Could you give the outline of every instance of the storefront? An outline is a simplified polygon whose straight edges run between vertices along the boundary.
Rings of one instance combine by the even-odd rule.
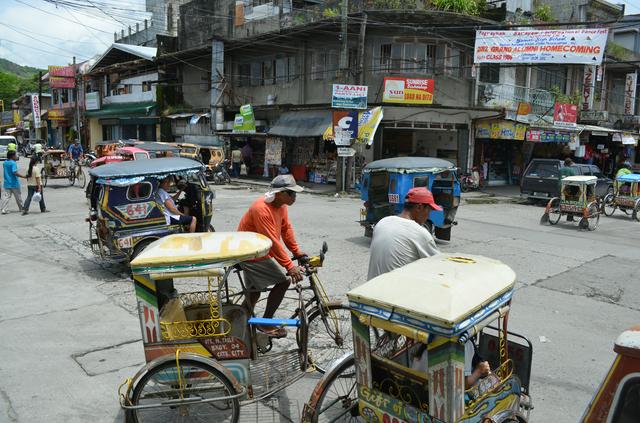
[[[84,113],[88,120],[90,140],[92,145],[100,141],[121,140],[133,139],[147,141],[155,141],[159,139],[159,134],[160,130],[159,119],[155,114],[156,102],[145,102],[143,103],[123,103],[103,105],[99,110],[91,110]]]
[[[527,125],[511,121],[499,119],[501,120],[480,120],[475,122],[475,131],[474,166],[478,168],[482,175],[486,185],[490,186],[518,184],[524,170],[526,161],[524,156],[525,150],[525,138],[527,130]]]

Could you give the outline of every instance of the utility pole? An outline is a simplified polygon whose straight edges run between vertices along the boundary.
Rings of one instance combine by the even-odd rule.
[[[76,66],[76,58],[74,55],[73,60],[74,83],[75,99],[75,110],[74,119],[75,121],[77,138],[80,142],[82,144],[80,121],[79,99],[80,93],[78,81],[78,74]]]
[[[339,63],[339,76],[343,84],[350,82],[347,80],[348,72],[348,22],[348,0],[342,0],[341,21],[341,31],[340,35],[341,45],[341,51]],[[336,174],[336,191],[346,191],[347,184],[346,183],[346,169],[347,157],[339,157],[338,160],[339,168],[337,165]]]

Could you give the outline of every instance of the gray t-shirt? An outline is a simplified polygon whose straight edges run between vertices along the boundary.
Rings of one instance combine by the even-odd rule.
[[[368,274],[368,280],[413,262],[419,259],[432,256],[440,253],[430,232],[425,228],[412,220],[396,216],[389,216],[380,220],[375,226],[370,249],[370,258]]]

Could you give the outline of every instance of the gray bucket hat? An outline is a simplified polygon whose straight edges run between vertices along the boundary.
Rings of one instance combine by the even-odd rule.
[[[288,190],[296,192],[301,192],[305,189],[297,184],[295,178],[291,175],[279,175],[274,178],[270,184],[271,192],[279,192]]]

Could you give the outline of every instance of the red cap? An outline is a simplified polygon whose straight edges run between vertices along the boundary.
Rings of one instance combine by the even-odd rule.
[[[405,202],[409,203],[420,204],[427,204],[433,209],[439,211],[443,211],[442,207],[436,204],[433,196],[431,192],[427,188],[423,187],[417,187],[409,190],[405,198]]]

